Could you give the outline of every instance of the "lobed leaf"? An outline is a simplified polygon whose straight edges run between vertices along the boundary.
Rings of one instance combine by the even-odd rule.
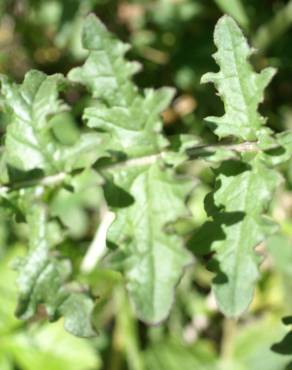
[[[267,68],[263,70],[259,74],[254,72],[248,60],[252,52],[242,32],[233,19],[228,16],[223,16],[218,22],[215,29],[214,40],[218,50],[213,56],[220,68],[219,73],[207,73],[202,78],[202,83],[214,82],[219,94],[222,99],[224,104],[225,114],[221,117],[209,117],[205,119],[216,126],[215,133],[221,138],[229,136],[233,136],[241,140],[256,140],[262,132],[265,120],[257,111],[259,103],[262,103],[264,90],[275,74],[275,69],[271,68]]]
[[[186,212],[184,200],[191,187],[190,182],[178,180],[171,171],[162,170],[155,162],[155,157],[151,158],[151,154],[158,155],[169,143],[162,134],[162,123],[159,115],[168,105],[173,95],[173,89],[166,88],[155,91],[149,88],[141,95],[131,79],[138,69],[137,64],[126,61],[125,54],[129,47],[113,37],[96,17],[92,15],[86,19],[83,34],[83,46],[89,50],[89,55],[84,65],[74,69],[69,73],[69,79],[84,84],[96,100],[93,106],[86,109],[84,115],[88,126],[97,129],[101,134],[106,132],[110,138],[105,147],[107,151],[118,154],[121,158],[130,158],[145,157],[145,163],[138,163],[132,166],[122,165],[120,169],[108,170],[103,175],[111,173],[113,177],[105,187],[108,204],[116,212],[116,220],[109,230],[108,239],[119,247],[124,254],[124,267],[128,290],[138,316],[144,321],[156,323],[164,319],[168,314],[173,301],[174,289],[182,273],[184,266],[191,262],[190,255],[183,249],[182,240],[177,236],[166,232],[165,227]]]
[[[169,144],[162,134],[162,124],[159,115],[169,104],[174,94],[174,90],[170,88],[163,88],[156,91],[147,88],[141,96],[131,78],[139,69],[138,64],[126,61],[125,54],[130,46],[116,39],[108,32],[103,24],[94,15],[90,15],[85,22],[83,33],[83,47],[89,50],[89,55],[84,65],[74,69],[68,75],[69,79],[85,85],[97,101],[94,106],[85,109],[84,117],[87,121],[88,126],[102,132],[106,132],[111,136],[105,147],[105,150],[119,152],[123,155],[134,157],[145,155],[157,152]]]
[[[268,149],[289,141],[289,137],[280,138],[272,138],[271,130],[263,127],[265,120],[257,111],[259,103],[263,101],[263,91],[276,71],[270,67],[256,74],[247,60],[252,53],[243,34],[233,19],[228,16],[223,16],[216,25],[214,39],[218,50],[214,57],[220,68],[219,73],[209,73],[202,77],[202,82],[214,82],[224,103],[225,113],[222,117],[208,117],[207,121],[216,125],[215,132],[220,138],[231,136],[240,141],[246,141],[250,146],[247,152],[238,153],[238,160],[224,160],[215,172],[216,176],[215,191],[206,198],[206,211],[213,219],[206,223],[192,240],[194,248],[204,253],[215,252],[210,266],[217,275],[213,280],[213,288],[220,310],[228,316],[237,317],[244,312],[251,302],[256,282],[259,276],[258,266],[260,259],[253,249],[269,235],[276,230],[274,223],[264,216],[275,189],[279,183],[280,178],[277,172],[270,167],[284,160],[287,155],[287,149],[276,158],[268,155]]]
[[[115,182],[119,187],[128,191],[133,198],[133,202],[117,211],[116,220],[110,228],[108,239],[112,242],[119,245],[124,255],[124,267],[128,291],[138,316],[144,321],[151,323],[159,322],[167,317],[174,299],[174,289],[182,274],[184,267],[192,262],[191,256],[183,247],[183,238],[165,229],[168,225],[187,214],[185,199],[192,187],[191,181],[175,177],[172,170],[161,169],[159,163],[148,166],[133,170],[131,174],[122,170],[114,174]]]
[[[215,238],[210,249],[216,253],[214,258],[217,268],[217,275],[213,281],[213,288],[220,310],[228,316],[237,317],[245,311],[252,299],[256,283],[259,277],[258,263],[261,261],[254,248],[276,230],[276,225],[261,215],[266,211],[275,189],[279,183],[279,176],[277,172],[269,169],[256,157],[249,166],[233,161],[223,162],[219,168],[215,187],[217,188],[213,196],[215,210],[210,212],[215,223],[219,222],[223,235],[220,241]]]
[[[67,284],[71,274],[71,266],[67,260],[61,260],[54,256],[51,246],[48,223],[45,210],[43,206],[34,206],[28,215],[27,220],[30,232],[30,246],[28,255],[20,260],[17,267],[18,273],[17,283],[19,294],[19,299],[16,314],[19,318],[27,320],[30,319],[36,315],[41,305],[45,307],[45,311],[50,321],[56,321],[60,316],[64,316],[64,327],[70,332],[75,335],[83,337],[88,337],[96,334],[91,324],[91,314],[94,304],[90,297],[86,294],[73,289]]]
[[[59,74],[48,76],[41,72],[33,70],[26,74],[25,78],[22,84],[18,85],[9,81],[6,77],[1,77],[1,91],[4,98],[4,103],[9,113],[10,121],[7,128],[5,143],[5,158],[8,165],[22,171],[28,171],[36,169],[41,169],[47,174],[57,173],[64,170],[69,171],[73,169],[87,166],[94,162],[101,154],[98,149],[101,139],[95,133],[83,134],[77,142],[71,146],[62,145],[54,136],[51,129],[50,119],[55,115],[63,111],[67,108],[62,101],[58,99],[59,91],[66,81],[63,76]]]

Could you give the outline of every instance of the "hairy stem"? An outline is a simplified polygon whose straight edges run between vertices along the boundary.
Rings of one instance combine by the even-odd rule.
[[[186,153],[190,161],[196,159],[207,152],[214,152],[220,148],[226,149],[240,153],[247,152],[257,152],[259,149],[256,142],[245,142],[237,144],[225,144],[201,145],[196,146],[186,149]],[[39,186],[48,187],[61,184],[65,179],[68,174],[61,172],[51,176],[29,180],[27,180],[11,183],[3,184],[0,188],[0,195],[6,193],[24,188]],[[136,158],[123,160],[116,163],[108,164],[99,167],[100,170],[105,171],[111,169],[117,168],[141,166],[146,165],[150,165],[154,163],[159,159],[163,159],[167,152],[167,151],[147,156]]]

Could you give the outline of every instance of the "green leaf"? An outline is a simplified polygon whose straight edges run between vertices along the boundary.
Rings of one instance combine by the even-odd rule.
[[[239,325],[237,333],[229,348],[228,356],[220,359],[220,368],[228,370],[256,370],[260,369],[273,370],[286,370],[290,369],[289,364],[291,360],[291,356],[282,356],[275,352],[272,346],[285,332],[284,328],[280,324],[279,317],[274,317],[270,315],[264,315],[264,317],[260,319],[241,327]]]
[[[56,258],[52,250],[50,230],[45,210],[43,206],[34,206],[28,215],[27,220],[30,232],[30,246],[28,255],[20,260],[17,265],[18,275],[17,282],[19,294],[18,306],[16,313],[19,318],[27,320],[33,317],[37,314],[40,305],[44,305],[46,314],[51,321],[57,320],[60,316],[64,316],[64,326],[70,332],[78,336],[87,337],[94,335],[95,333],[91,325],[91,314],[94,304],[90,297],[86,294],[80,292],[80,287],[69,284],[69,280],[71,273],[71,267],[69,261]]]
[[[129,101],[137,94],[137,88],[130,79],[140,68],[138,63],[129,62],[124,59],[125,53],[129,50],[130,46],[121,42],[111,34],[97,17],[92,14],[87,17],[84,23],[82,39],[83,47],[90,51],[89,55],[85,63],[82,67],[78,67],[70,71],[69,78],[73,81],[82,83],[86,85],[95,98],[98,98],[104,101],[109,105],[127,106]]]
[[[275,189],[279,183],[279,176],[276,171],[267,168],[256,156],[249,165],[238,161],[226,161],[216,170],[217,176],[214,193],[211,200],[209,195],[206,207],[209,214],[213,219],[213,224],[209,222],[205,231],[209,236],[209,249],[216,253],[210,266],[217,274],[213,281],[213,289],[220,309],[226,316],[237,317],[245,311],[252,299],[255,285],[259,277],[258,265],[261,260],[253,249],[269,235],[276,231],[275,224],[261,215],[266,211]],[[196,250],[196,244],[204,235],[200,234],[192,240],[194,250]]]
[[[189,253],[183,249],[183,239],[167,230],[167,226],[188,213],[185,204],[186,195],[190,192],[192,185],[189,180],[176,177],[171,170],[161,168],[159,164],[132,169],[132,173],[127,170],[121,170],[114,174],[115,183],[121,188],[128,191],[133,199],[123,208],[114,208],[117,212],[115,221],[109,231],[108,239],[120,247],[125,257],[124,266],[128,292],[133,303],[138,316],[144,321],[151,323],[157,323],[166,318],[173,302],[174,296],[174,289],[182,274],[184,267],[191,263],[192,259]]]
[[[0,354],[0,362],[1,370],[13,370],[13,365],[8,357],[5,356],[5,354]]]
[[[85,22],[83,33],[83,46],[90,51],[88,58],[83,66],[73,69],[68,76],[70,80],[81,83],[87,87],[97,101],[93,107],[85,109],[84,117],[88,122],[89,127],[98,129],[100,131],[109,133],[110,139],[105,146],[105,150],[114,151],[129,156],[140,156],[158,152],[161,149],[168,145],[168,141],[161,135],[162,125],[159,115],[169,104],[174,94],[174,90],[170,88],[163,88],[156,91],[148,89],[141,95],[131,79],[132,75],[138,71],[138,64],[126,61],[124,56],[130,47],[116,39],[108,32],[103,24],[94,15],[90,15]]]
[[[173,95],[173,89],[164,88],[157,91],[149,89],[140,94],[131,79],[138,69],[136,63],[128,62],[124,56],[130,47],[115,39],[95,16],[90,15],[85,22],[83,34],[83,46],[90,51],[84,66],[73,69],[69,74],[69,79],[84,84],[97,101],[90,107],[85,110],[84,117],[87,121],[88,126],[109,134],[110,139],[105,146],[106,151],[118,153],[121,158],[129,158],[145,157],[145,163],[135,164],[132,169],[127,164],[120,169],[114,171],[112,184],[107,183],[105,191],[108,203],[116,211],[116,220],[109,231],[109,240],[119,246],[125,257],[124,266],[128,290],[139,317],[147,322],[156,323],[164,319],[168,315],[173,299],[173,291],[182,273],[183,267],[191,262],[191,258],[182,247],[182,241],[179,237],[164,230],[168,224],[186,213],[184,200],[190,188],[190,182],[176,179],[171,172],[161,170],[158,165],[150,165],[155,160],[150,154],[158,154],[169,144],[162,134],[162,124],[159,115],[168,105]],[[165,264],[159,265],[163,257]]]
[[[215,354],[211,347],[207,343],[201,342],[191,346],[183,345],[179,342],[172,339],[165,338],[163,341],[150,345],[145,352],[146,369],[151,370],[151,369],[160,370],[176,370],[181,368],[182,363],[185,370],[214,370],[219,369],[215,356]]]
[[[76,238],[86,237],[88,231],[88,223],[89,225],[91,215],[88,215],[87,209],[94,211],[99,208],[103,198],[103,195],[101,185],[103,180],[99,175],[99,174],[92,169],[86,169],[81,173],[73,177],[70,182],[70,191],[63,188],[58,189],[55,193],[50,204],[50,209],[52,217],[58,217],[68,229],[71,237]]]
[[[233,19],[228,16],[223,16],[218,22],[215,29],[214,40],[218,50],[214,56],[215,59],[220,68],[219,73],[207,73],[202,78],[202,83],[213,82],[215,85],[224,103],[225,113],[222,117],[209,117],[205,119],[216,126],[215,133],[221,138],[229,136],[233,136],[242,140],[256,140],[263,129],[262,127],[266,120],[257,111],[259,103],[262,103],[264,90],[275,74],[274,68],[267,68],[263,70],[259,74],[254,72],[248,60],[252,52],[242,32]]]
[[[274,265],[277,272],[281,274],[281,279],[283,284],[283,288],[285,299],[285,305],[290,308],[292,304],[292,298],[291,294],[292,290],[292,244],[291,240],[286,236],[279,234],[277,234],[268,239],[267,244],[267,250],[271,259],[272,259]]]
[[[267,249],[269,252],[278,271],[282,274],[287,277],[287,282],[291,283],[292,271],[292,253],[291,240],[283,235],[280,234],[270,237],[267,244]]]
[[[286,161],[291,159],[292,155],[292,132],[290,131],[284,131],[282,132],[276,136],[277,141],[282,149],[283,151],[282,153],[272,152],[273,155],[274,153],[274,161],[276,161],[275,165]]]
[[[83,339],[77,338],[70,335],[64,331],[60,323],[55,323],[50,325],[33,325],[25,331],[13,333],[10,336],[6,336],[5,344],[4,348],[7,355],[23,370],[60,370],[67,369],[74,370],[95,369],[99,369],[101,365],[98,355],[89,342]]]
[[[20,322],[15,317],[14,313],[16,297],[15,278],[15,272],[11,268],[11,264],[17,254],[20,250],[14,248],[4,255],[6,256],[1,256],[0,273],[1,278],[0,283],[0,334],[1,336],[9,331],[13,331],[15,329],[20,326]]]
[[[283,158],[283,153],[268,153],[268,149],[278,146],[277,140],[271,136],[271,130],[263,126],[266,120],[258,113],[258,105],[262,102],[264,89],[276,71],[270,67],[258,74],[254,72],[248,60],[252,53],[243,34],[233,19],[228,16],[223,16],[218,22],[215,29],[214,39],[218,50],[214,57],[220,68],[219,73],[208,73],[202,77],[202,82],[213,82],[224,102],[225,114],[221,117],[208,117],[207,121],[216,125],[215,132],[220,138],[232,136],[238,141],[245,141],[250,147],[246,152],[244,148],[237,153],[240,160],[231,160],[223,161],[221,165],[215,172],[216,176],[215,191],[207,197],[205,206],[207,213],[213,218],[206,223],[192,240],[194,250],[200,254],[205,253],[216,252],[209,266],[217,274],[213,281],[213,288],[220,310],[228,316],[237,317],[245,311],[252,299],[255,285],[259,275],[258,265],[261,260],[253,249],[268,236],[276,230],[275,224],[263,215],[267,210],[274,191],[280,180],[279,174],[268,166],[280,163]],[[260,150],[266,150],[265,154]]]
[[[64,77],[59,74],[48,76],[41,72],[33,70],[26,74],[25,78],[21,86],[11,82],[5,77],[1,77],[2,84],[1,89],[4,98],[4,102],[9,114],[9,123],[7,129],[5,143],[5,156],[7,164],[19,170],[26,171],[37,169],[41,169],[47,174],[56,173],[65,170],[69,171],[75,168],[79,168],[93,163],[101,154],[98,149],[101,139],[95,134],[83,134],[75,144],[71,146],[66,146],[57,141],[53,134],[50,120],[55,115],[63,111],[68,108],[58,98],[59,91],[65,83]],[[92,155],[88,157],[88,153]]]

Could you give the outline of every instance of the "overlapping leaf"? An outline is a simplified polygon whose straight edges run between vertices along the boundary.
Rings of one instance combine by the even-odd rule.
[[[97,134],[91,133],[81,135],[77,143],[69,147],[62,145],[57,141],[52,132],[50,124],[50,118],[56,114],[62,112],[66,107],[58,97],[58,92],[66,80],[59,74],[48,76],[41,72],[33,70],[26,74],[25,78],[22,85],[18,85],[10,82],[5,76],[1,78],[2,85],[1,90],[4,100],[4,104],[8,109],[10,117],[7,129],[5,143],[5,159],[10,166],[22,171],[27,171],[37,169],[41,169],[47,174],[57,173],[63,170],[70,170],[89,165],[99,157],[100,153],[99,146],[101,141]]]
[[[84,84],[97,100],[95,105],[85,110],[84,117],[88,122],[88,126],[110,134],[110,140],[107,144],[106,149],[112,151],[121,152],[122,155],[133,156],[141,156],[156,152],[167,145],[167,141],[161,134],[162,125],[159,115],[168,105],[174,94],[173,89],[165,88],[155,91],[151,89],[145,90],[143,95],[139,94],[138,90],[130,78],[139,69],[139,65],[125,60],[124,56],[130,46],[116,39],[107,31],[105,27],[95,16],[91,15],[86,19],[83,34],[83,46],[90,51],[88,58],[83,66],[73,69],[69,74],[69,79]]]
[[[110,229],[109,239],[123,251],[126,257],[124,267],[129,293],[139,317],[147,322],[156,323],[165,318],[169,312],[173,300],[174,288],[182,273],[183,267],[192,260],[183,248],[182,240],[174,234],[167,234],[165,229],[167,224],[174,221],[186,212],[184,200],[191,187],[189,182],[177,179],[172,170],[167,171],[160,169],[158,164],[152,164],[156,157],[147,157],[145,162],[126,164],[120,169],[114,169],[112,188],[108,197],[109,204],[116,214],[116,220]],[[141,95],[131,79],[132,75],[137,71],[137,64],[125,61],[124,56],[129,47],[114,38],[95,16],[89,16],[85,23],[83,38],[84,47],[90,51],[88,59],[82,67],[75,69],[68,74],[71,80],[85,84],[97,101],[94,106],[86,109],[84,116],[89,126],[108,133],[111,139],[105,149],[111,152],[119,152],[121,158],[135,158],[159,153],[168,143],[162,134],[162,123],[159,115],[168,104],[173,95],[173,89],[147,90]],[[106,186],[107,193],[110,186]]]
[[[161,169],[158,163],[150,166],[137,168],[131,172],[123,170],[114,173],[115,182],[120,188],[128,190],[133,198],[132,202],[128,206],[117,211],[117,218],[110,229],[109,238],[112,242],[118,244],[122,250],[125,257],[124,267],[127,283],[127,288],[137,313],[140,318],[147,322],[156,323],[166,318],[171,307],[174,297],[174,289],[179,280],[184,267],[192,262],[191,256],[183,247],[183,242],[182,238],[166,229],[169,224],[186,215],[187,211],[185,204],[186,195],[190,192],[192,185],[189,180],[176,178],[171,170]]]
[[[48,76],[38,71],[28,72],[22,85],[16,85],[2,77],[2,95],[10,116],[1,166],[24,171],[39,169],[48,175],[90,166],[103,155],[112,156],[106,165],[101,161],[95,167],[104,178],[104,192],[108,207],[115,212],[115,219],[108,232],[108,240],[117,246],[118,257],[122,257],[122,265],[128,291],[138,316],[146,322],[156,323],[166,318],[173,302],[174,290],[186,266],[192,262],[191,256],[183,247],[183,238],[176,234],[172,224],[187,214],[186,199],[192,188],[191,181],[177,177],[174,167],[185,161],[189,152],[181,141],[178,153],[165,152],[169,142],[163,134],[160,114],[168,105],[173,95],[173,89],[147,90],[140,94],[132,79],[138,68],[138,64],[126,61],[125,54],[129,47],[113,37],[95,16],[90,15],[84,23],[83,44],[89,55],[84,65],[69,72],[69,80],[85,85],[93,98],[84,115],[88,127],[95,129],[95,133],[83,134],[77,142],[67,146],[60,143],[53,133],[51,117],[67,109],[57,96],[65,80],[61,75]],[[215,32],[215,42],[218,48],[215,58],[220,67],[220,72],[205,75],[202,82],[214,82],[223,100],[226,114],[222,117],[211,117],[207,119],[216,125],[215,133],[221,138],[232,137],[242,145],[238,150],[232,146],[215,151],[212,161],[224,161],[216,170],[217,177],[215,190],[205,203],[210,219],[199,234],[208,242],[207,253],[213,252],[213,268],[216,273],[213,288],[221,310],[229,316],[239,316],[250,303],[258,274],[258,257],[253,249],[268,235],[275,230],[274,225],[264,215],[280,178],[271,166],[287,159],[290,155],[291,134],[272,136],[271,131],[264,126],[265,120],[257,111],[264,89],[274,74],[274,69],[266,69],[259,74],[254,73],[248,61],[251,52],[243,35],[233,20],[225,16],[218,22]],[[44,306],[47,317],[53,321],[63,316],[65,327],[75,335],[88,336],[95,334],[91,324],[92,300],[78,285],[70,282],[71,268],[67,260],[61,260],[51,248],[50,228],[43,205],[38,205],[39,199],[33,198],[33,209],[24,211],[30,231],[30,247],[28,255],[18,264],[18,284],[20,296],[17,315],[24,319],[31,319]],[[274,153],[274,146],[280,144],[280,152]],[[69,194],[69,188],[59,194]],[[118,158],[121,163],[112,163]]]
[[[16,313],[18,317],[26,320],[32,318],[37,313],[42,304],[50,321],[56,320],[63,315],[64,318],[64,326],[70,332],[78,336],[86,337],[94,335],[94,331],[91,325],[91,312],[94,305],[91,299],[88,295],[77,290],[68,284],[71,273],[71,266],[67,260],[61,260],[56,257],[51,249],[51,238],[49,234],[50,230],[44,207],[36,204],[28,214],[27,219],[30,232],[30,243],[28,255],[22,258],[19,262],[17,267],[18,271],[18,277],[17,282],[19,294],[19,300]]]

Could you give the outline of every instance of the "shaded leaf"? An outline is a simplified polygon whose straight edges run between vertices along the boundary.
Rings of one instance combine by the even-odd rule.
[[[108,237],[110,241],[119,245],[126,257],[124,266],[128,290],[138,316],[145,322],[156,323],[166,318],[168,314],[174,298],[174,288],[183,272],[183,268],[192,262],[191,256],[183,247],[182,237],[166,231],[166,225],[187,214],[185,203],[186,194],[190,192],[192,185],[189,180],[176,178],[171,170],[162,169],[157,163],[149,167],[136,169],[131,175],[126,170],[115,174],[115,182],[128,191],[134,199],[133,203],[123,209],[119,209],[116,215],[116,220],[110,228]]]
[[[250,166],[237,161],[226,161],[216,170],[217,176],[215,191],[206,206],[209,216],[213,217],[213,221],[208,221],[208,226],[202,228],[200,233],[192,239],[192,249],[196,252],[197,248],[200,254],[205,253],[216,252],[211,267],[217,273],[213,281],[213,288],[220,310],[228,316],[236,317],[243,313],[251,302],[256,282],[259,277],[258,265],[260,261],[254,250],[256,246],[277,229],[274,223],[261,215],[266,211],[273,193],[279,182],[279,177],[276,171],[269,169],[255,156]],[[205,245],[204,250],[201,245]]]
[[[18,275],[17,282],[19,294],[19,300],[16,313],[19,318],[27,320],[35,316],[42,304],[45,308],[45,312],[51,322],[57,320],[60,316],[64,316],[64,325],[66,329],[77,336],[86,337],[94,335],[95,333],[91,325],[91,314],[94,304],[90,297],[85,293],[80,292],[80,286],[73,287],[68,284],[71,273],[71,267],[69,261],[65,260],[61,260],[55,257],[51,247],[48,223],[45,211],[42,206],[35,206],[27,216],[28,225],[30,229],[30,245],[28,255],[20,260],[17,265]]]

